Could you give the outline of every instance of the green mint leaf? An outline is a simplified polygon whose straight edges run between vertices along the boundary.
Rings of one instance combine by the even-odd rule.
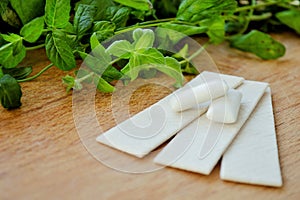
[[[155,39],[155,35],[153,31],[149,29],[143,29],[137,28],[139,29],[134,30],[133,34],[134,44],[133,42],[134,48],[135,50],[140,49],[152,47]]]
[[[245,51],[253,53],[259,57],[266,60],[279,58],[285,54],[285,47],[279,42],[275,40],[269,35],[262,32],[256,30],[252,30],[252,31],[245,35],[243,35],[237,36],[232,38],[230,45],[235,48]]]
[[[203,27],[188,25],[172,23],[166,23],[159,27],[164,28],[174,30],[173,32],[175,36],[176,32],[174,31],[177,31],[181,33],[190,36],[188,35],[193,35],[200,34],[206,32],[207,28]],[[176,39],[177,41],[179,40],[177,39]]]
[[[148,0],[113,0],[116,2],[129,7],[139,10],[143,10],[147,11],[153,8],[152,3]]]
[[[5,35],[7,34],[1,34],[2,37],[5,41],[13,43],[16,42],[22,41],[22,37],[18,36],[20,35],[14,34]]]
[[[98,77],[94,79],[94,82],[97,87],[98,90],[106,93],[114,92],[115,90],[115,88],[107,82],[107,81],[100,77]]]
[[[99,22],[95,22],[92,31],[93,29],[94,34],[96,34],[98,40],[101,42],[107,39],[112,36],[113,36],[114,32],[116,28],[116,25],[114,23],[107,21],[97,21]]]
[[[178,59],[187,59],[188,55],[188,48],[189,50],[188,44],[186,44],[179,50],[180,51],[175,54],[171,56]]]
[[[21,88],[19,84],[13,77],[8,74],[6,74],[0,78],[0,97],[1,103],[4,108],[10,109],[19,108],[21,105],[21,101],[22,93]]]
[[[96,12],[96,7],[90,5],[80,4],[79,4],[78,8],[76,11],[74,19],[74,27],[75,31],[78,36],[78,38],[80,38],[85,35],[83,34],[87,31],[92,27],[93,23],[93,18]]]
[[[4,76],[4,72],[3,71],[2,66],[0,66],[0,78]]]
[[[66,76],[62,78],[63,83],[67,86],[66,91],[68,92],[72,89],[79,90],[83,89],[81,88],[83,87],[81,83],[77,81],[76,80],[75,78],[69,75],[66,75]]]
[[[186,35],[168,28],[161,28],[159,27],[155,29],[156,42],[158,45],[157,49],[165,49],[169,51],[175,52],[176,51],[174,48],[175,44],[179,42],[181,40],[186,37]]]
[[[131,58],[130,56],[129,65],[129,69],[126,74],[127,75],[132,79],[130,80],[135,80],[138,76],[140,71],[143,70],[151,68],[155,68],[155,66],[160,65],[164,65],[165,63],[165,59],[162,53],[157,50],[158,49],[150,48],[146,48],[142,49],[139,49],[133,52]],[[123,73],[126,71],[122,70]]]
[[[156,49],[154,48],[148,48],[144,49],[140,49],[134,52],[131,57],[129,61],[129,69],[126,67],[121,71],[131,78],[131,80],[135,80],[138,76],[139,75],[145,76],[147,78],[151,77],[155,72],[149,69],[153,69],[158,70],[175,79],[178,85],[182,85],[183,81],[183,75],[182,77],[181,67],[179,63],[176,59],[169,57],[164,57],[162,53]]]
[[[1,57],[0,64],[5,68],[13,68],[15,67],[25,58],[26,54],[26,50],[23,44],[22,39],[23,38],[18,35],[14,34],[7,35],[1,34],[2,38],[9,43],[4,45],[1,47],[0,48],[0,59]]]
[[[67,24],[69,20],[70,16],[70,12],[71,8],[70,4],[70,0],[48,0],[46,1],[45,12],[45,21],[47,25],[51,28],[64,28]]]
[[[103,20],[105,17],[105,13],[108,8],[114,5],[113,1],[111,0],[80,0],[80,1],[76,3],[75,10],[77,11],[78,8],[80,4],[84,4],[94,6],[98,9],[97,10],[94,17],[94,20]]]
[[[202,26],[208,29],[206,33],[209,37],[211,42],[215,44],[218,44],[224,41],[225,37],[225,23],[224,19],[220,16],[217,16],[217,17],[206,19],[201,21],[200,24]]]
[[[8,69],[4,68],[2,69],[4,74],[8,74],[10,75],[17,80],[23,79],[27,77],[27,76],[31,74],[32,70],[32,67],[16,67],[18,68],[14,68]]]
[[[117,6],[111,6],[113,7],[109,7],[106,11],[106,15],[105,19],[110,21],[115,24],[117,28],[123,27],[125,26],[129,18],[129,17],[131,10],[130,8],[126,7],[121,7],[121,8]]]
[[[205,0],[207,1],[199,0],[183,0],[180,5],[177,13],[177,17],[175,17],[179,20],[192,22],[196,22],[203,19],[210,18],[214,16],[221,15],[222,13],[231,14],[234,12],[237,6],[237,2],[234,0]]]
[[[80,56],[84,61],[83,62],[84,66],[85,65],[94,72],[99,75],[103,74],[108,65],[108,63],[102,60],[98,59],[98,58],[84,52],[80,52],[80,51],[78,52]]]
[[[300,34],[300,11],[298,10],[285,10],[287,11],[283,11],[276,14],[276,16],[279,20],[282,23],[293,29],[299,34]]]
[[[37,41],[41,35],[43,31],[44,25],[44,17],[39,17],[32,20],[28,23],[23,26],[20,32],[20,36],[21,34],[27,42],[33,43]]]
[[[7,43],[9,44],[6,44],[0,47],[0,64],[3,65],[12,57],[13,53],[13,44],[11,43]]]
[[[4,13],[7,8],[9,4],[9,0],[3,0],[1,1],[0,2],[0,14]]]
[[[46,53],[49,59],[53,62],[55,66],[62,70],[70,70],[76,67],[76,63],[75,58],[73,54],[73,51],[67,42],[66,36],[64,32],[57,30],[55,30],[47,35],[45,45],[46,43]]]
[[[165,64],[163,65],[159,65],[155,66],[155,70],[156,69],[175,79],[176,81],[176,85],[178,86],[182,86],[183,84],[184,79],[182,73],[180,63],[175,59],[171,57],[166,57],[165,60]]]
[[[154,68],[150,68],[148,69],[140,70],[139,75],[141,78],[148,79],[155,77],[157,73],[157,70]]]
[[[25,0],[27,1],[21,0],[10,0],[11,5],[14,10],[15,10],[22,22],[22,24],[25,24],[35,18],[43,15],[44,11],[45,4],[45,0]]]
[[[111,61],[111,56],[108,54],[103,46],[104,45],[101,45],[97,38],[98,37],[94,34],[93,34],[90,39],[91,46],[92,50],[92,54],[98,59],[101,61],[103,66],[107,67],[112,60]]]
[[[4,2],[1,1],[0,4],[0,20],[2,17],[2,20],[11,26],[19,29],[21,26],[21,22],[17,15],[15,11],[11,9],[8,5],[8,1],[4,0]]]
[[[123,74],[115,68],[114,67],[110,65],[111,66],[108,66],[104,72],[101,77],[108,82],[110,82],[114,80],[118,80],[122,78],[123,76]]]
[[[130,56],[131,51],[133,51],[133,47],[131,43],[129,41],[125,40],[120,40],[113,42],[106,50],[106,52],[117,57],[125,58],[129,58]]]

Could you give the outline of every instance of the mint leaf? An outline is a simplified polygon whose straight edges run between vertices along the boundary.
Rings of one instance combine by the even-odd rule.
[[[176,81],[176,85],[181,86],[183,85],[183,81],[184,79],[182,74],[181,67],[178,61],[175,59],[171,57],[166,57],[165,60],[165,64],[163,65],[159,65],[155,66],[155,70],[156,69],[175,79]]]
[[[178,85],[182,85],[183,81],[183,77],[181,71],[181,67],[179,63],[176,59],[169,57],[164,57],[164,56],[161,52],[154,48],[146,48],[144,49],[140,49],[134,52],[131,57],[129,61],[129,68],[127,67],[121,71],[131,78],[131,80],[135,80],[138,76],[139,74],[147,78],[151,77],[155,72],[149,69],[153,69],[158,70],[175,79]]]
[[[95,20],[103,20],[105,17],[105,13],[108,8],[114,5],[113,1],[111,0],[80,0],[80,1],[76,3],[75,9],[77,12],[78,7],[80,4],[84,4],[94,6],[98,9],[97,10],[94,17]]]
[[[293,29],[299,34],[300,34],[300,11],[298,10],[285,10],[287,11],[283,11],[276,14],[276,16],[279,20],[281,22],[289,27]]]
[[[5,22],[11,26],[16,28],[20,28],[21,26],[21,22],[15,11],[10,8],[8,4],[8,0],[4,0],[4,3],[2,0],[0,3],[0,16],[4,22]]]
[[[125,40],[120,40],[113,42],[106,50],[106,52],[112,55],[119,57],[125,58],[129,58],[131,50],[132,51],[133,51],[133,47],[131,43],[129,41]]]
[[[225,23],[224,19],[220,16],[216,16],[216,17],[203,20],[200,23],[200,25],[208,29],[207,30],[206,34],[209,36],[211,42],[215,44],[218,44],[224,41],[225,37]]]
[[[126,6],[134,8],[138,10],[144,10],[146,11],[152,9],[152,3],[148,0],[113,0],[116,2]]]
[[[132,56],[130,57],[129,64],[129,69],[126,74],[127,75],[132,79],[130,80],[135,80],[138,76],[140,71],[143,70],[153,68],[158,65],[164,65],[165,63],[165,59],[162,53],[157,50],[158,49],[150,48],[146,48],[142,49],[139,49],[132,53]],[[122,71],[123,73],[126,71]]]
[[[18,82],[11,76],[7,74],[6,74],[0,78],[0,97],[1,103],[4,108],[11,109],[17,108],[21,106],[21,101],[22,93],[21,88]]]
[[[97,21],[99,22],[95,22],[92,31],[93,29],[94,34],[96,34],[98,40],[101,42],[107,39],[112,36],[113,36],[114,32],[115,28],[116,30],[116,25],[114,23],[107,21]]]
[[[154,68],[148,68],[150,69],[145,69],[140,71],[139,74],[140,77],[146,79],[154,78],[156,76],[157,72],[158,71]]]
[[[13,34],[8,35],[2,34],[2,38],[9,43],[4,45],[1,47],[0,48],[0,59],[1,57],[0,64],[5,68],[13,68],[15,67],[25,58],[26,54],[26,50],[23,44],[22,39],[19,35]]]
[[[70,12],[71,8],[70,4],[70,0],[48,0],[46,1],[45,12],[45,21],[47,25],[51,28],[64,28],[67,24],[69,20],[70,16]]]
[[[14,78],[18,80],[26,78],[27,76],[31,74],[32,70],[32,67],[16,67],[18,68],[14,68],[8,69],[4,68],[2,69],[4,74],[8,74],[12,76]]]
[[[80,90],[82,89],[82,84],[80,82],[76,81],[77,80],[73,77],[69,75],[66,75],[66,76],[62,78],[63,83],[67,86],[66,90],[68,93],[71,89]]]
[[[13,44],[11,43],[7,43],[9,44],[6,44],[0,47],[0,64],[4,66],[4,65],[8,60],[9,62],[10,57],[12,57],[13,53]]]
[[[173,30],[174,34],[176,34],[175,30],[176,31],[181,32],[181,33],[189,36],[190,35],[200,34],[205,32],[207,29],[206,27],[202,27],[189,25],[182,24],[170,23],[166,23],[159,27]],[[179,40],[177,39],[176,39],[177,41]]]
[[[103,73],[101,77],[108,82],[110,82],[114,80],[118,80],[122,78],[123,76],[123,74],[115,68],[114,67],[110,65],[110,66],[107,67]]]
[[[41,35],[43,31],[44,25],[44,17],[40,17],[36,18],[31,21],[23,26],[20,32],[20,36],[21,34],[27,42],[33,43],[37,41]]]
[[[67,40],[64,32],[57,30],[55,30],[47,35],[45,45],[46,43],[46,53],[48,57],[59,69],[64,70],[70,70],[76,67],[76,63],[75,58],[72,51],[73,51],[67,42]]]
[[[153,31],[149,29],[143,29],[139,28],[135,30],[134,30],[133,34],[134,44],[133,42],[134,48],[135,49],[139,49],[152,47],[154,42],[155,36]]]
[[[256,30],[252,30],[252,31],[245,35],[236,36],[231,39],[231,43],[230,44],[231,46],[241,50],[253,53],[259,57],[266,60],[279,58],[285,54],[285,47],[279,42],[275,40],[269,35],[262,32]]]
[[[118,28],[123,27],[125,26],[129,18],[130,13],[131,9],[127,7],[121,7],[121,8],[117,6],[111,6],[113,7],[109,7],[106,11],[106,15],[105,19],[110,21],[114,23]]]
[[[85,35],[83,34],[87,31],[92,27],[93,23],[93,18],[96,12],[96,7],[88,5],[80,4],[79,4],[78,8],[75,14],[74,21],[74,28],[78,38],[80,39],[80,38]]]
[[[192,22],[196,22],[207,18],[212,18],[215,16],[220,15],[223,13],[232,14],[235,10],[237,6],[237,2],[234,0],[204,0],[206,1],[200,0],[183,0],[180,5],[177,13],[177,17],[175,17],[179,20]]]
[[[105,49],[100,43],[97,38],[95,34],[93,34],[90,39],[91,46],[92,50],[92,54],[98,59],[101,61],[103,66],[108,66],[111,61],[111,56],[107,53]]]
[[[27,1],[21,0],[10,0],[11,5],[14,10],[15,10],[22,22],[22,24],[25,24],[35,18],[43,15],[44,11],[45,4],[45,0],[25,0]],[[47,1],[48,3],[48,0]]]
[[[78,52],[80,56],[83,60],[83,64],[85,65],[94,72],[99,75],[103,74],[108,65],[108,63],[102,60],[98,59],[98,58],[84,52],[80,52],[80,51]]]
[[[105,92],[109,93],[115,91],[115,88],[102,78],[100,77],[98,77],[94,79],[94,82],[97,87],[97,89],[103,92]]]

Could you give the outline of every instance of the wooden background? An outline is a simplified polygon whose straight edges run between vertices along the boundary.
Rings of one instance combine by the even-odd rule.
[[[136,174],[124,173],[106,166],[93,157],[89,152],[88,140],[99,134],[99,132],[92,132],[80,139],[73,119],[72,100],[72,93],[67,94],[60,78],[68,72],[62,72],[55,68],[52,68],[39,78],[30,82],[22,83],[23,93],[23,104],[21,109],[9,111],[0,108],[0,199],[145,199],[269,199],[300,199],[300,121],[300,37],[291,33],[273,35],[287,46],[286,55],[282,58],[272,61],[264,61],[248,54],[229,48],[227,44],[208,47],[208,52],[219,67],[220,72],[244,77],[248,79],[269,82],[273,92],[273,101],[277,135],[283,180],[284,184],[282,188],[275,188],[226,182],[219,179],[219,164],[210,175],[206,176],[170,168],[164,168],[150,173]],[[130,113],[136,113],[171,92],[156,85],[151,85],[142,88],[135,92],[130,102]],[[105,131],[115,125],[111,107],[111,95],[96,93],[96,107],[98,122]],[[49,63],[43,50],[31,51],[24,64],[32,65],[35,73]],[[129,169],[135,165],[122,159],[119,152],[112,152],[109,148],[102,147],[100,154],[108,162],[119,161],[114,164],[123,169]]]

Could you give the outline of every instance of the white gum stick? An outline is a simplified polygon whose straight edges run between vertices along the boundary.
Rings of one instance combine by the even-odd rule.
[[[173,98],[178,93],[191,88],[210,81],[217,81],[221,82],[225,81],[229,88],[234,88],[240,85],[244,79],[239,77],[209,72],[203,72],[187,84],[182,88],[174,92],[141,112],[117,125],[117,126],[98,136],[96,140],[101,143],[109,146],[137,157],[143,157],[174,135],[180,130],[202,114],[207,110],[207,104],[203,105],[197,105],[183,112],[177,112],[172,109],[170,105],[170,98]]]
[[[232,144],[223,156],[221,166],[221,171],[220,173],[221,179],[238,182],[278,187],[282,186],[282,180],[280,167],[278,153],[274,120],[270,87],[266,92],[256,108],[241,130],[239,134]]]
[[[237,90],[242,93],[242,98],[239,116],[237,122],[233,124],[227,124],[214,122],[210,120],[204,115],[195,120],[190,124],[179,132],[157,156],[155,157],[154,162],[160,164],[172,167],[190,171],[208,175],[212,170],[225,151],[238,133],[241,128],[248,118],[262,96],[268,84],[259,82],[249,81],[244,81],[244,84],[240,86]]]

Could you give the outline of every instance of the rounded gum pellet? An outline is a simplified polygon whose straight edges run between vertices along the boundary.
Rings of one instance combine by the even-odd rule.
[[[228,86],[224,81],[220,80],[212,80],[214,81],[209,81],[198,86],[183,90],[178,92],[172,96],[170,100],[170,104],[173,110],[178,112],[186,110],[196,106],[201,103],[207,102],[225,95],[225,94],[228,90]]]
[[[210,105],[206,114],[207,118],[213,121],[223,123],[234,123],[237,121],[242,97],[242,93],[236,90],[232,89],[229,89],[225,96],[212,101],[211,105]]]

